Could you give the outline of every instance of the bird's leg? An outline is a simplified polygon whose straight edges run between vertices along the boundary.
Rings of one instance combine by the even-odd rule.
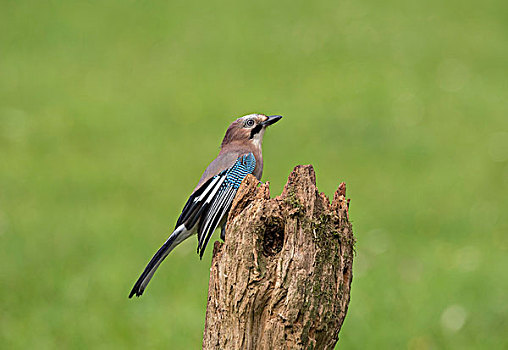
[[[225,231],[226,225],[226,221],[221,227],[221,232],[220,236],[223,241],[225,241],[225,237],[226,229]]]

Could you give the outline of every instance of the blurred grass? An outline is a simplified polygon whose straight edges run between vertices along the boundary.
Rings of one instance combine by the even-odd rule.
[[[142,268],[167,235],[206,164],[215,156],[225,129],[235,117],[254,112],[281,114],[286,117],[265,135],[265,180],[271,181],[272,195],[279,194],[293,165],[311,163],[316,167],[319,188],[330,196],[342,180],[347,181],[355,233],[358,239],[351,303],[338,345],[343,349],[499,349],[508,347],[508,276],[508,220],[508,86],[507,61],[508,7],[504,1],[357,2],[353,1],[208,2],[160,1],[4,1],[0,2],[0,294],[0,347],[5,349],[100,348],[198,348],[201,343],[211,251],[200,262],[191,239],[171,254],[141,300],[127,300],[127,294]]]

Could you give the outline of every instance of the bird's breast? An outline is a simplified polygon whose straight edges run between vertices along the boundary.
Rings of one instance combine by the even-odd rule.
[[[261,180],[262,176],[263,168],[263,161],[261,149],[256,149],[252,151],[254,155],[256,160],[256,165],[253,174],[258,180]]]

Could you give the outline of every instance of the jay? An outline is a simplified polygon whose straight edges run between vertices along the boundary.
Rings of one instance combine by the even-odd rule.
[[[229,127],[222,142],[218,156],[208,166],[186,203],[178,219],[174,230],[167,240],[152,258],[130,292],[129,297],[142,295],[147,285],[162,262],[175,247],[190,236],[197,234],[198,242],[197,250],[201,259],[212,234],[219,225],[221,229],[221,238],[225,240],[225,227],[229,211],[236,193],[242,181],[248,174],[252,174],[260,181],[263,169],[262,150],[261,146],[264,133],[268,126],[280,120],[283,117],[277,115],[269,116],[261,114],[250,114],[237,119]]]

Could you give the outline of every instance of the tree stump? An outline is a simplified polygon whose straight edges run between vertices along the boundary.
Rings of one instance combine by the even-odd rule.
[[[349,304],[354,246],[355,240],[348,217],[349,200],[345,198],[345,184],[341,183],[331,204],[326,196],[317,190],[314,168],[310,165],[296,167],[290,175],[281,195],[270,199],[269,184],[260,184],[251,174],[244,180],[234,200],[227,223],[225,243],[215,242],[210,277],[203,345],[203,349],[334,349]]]

